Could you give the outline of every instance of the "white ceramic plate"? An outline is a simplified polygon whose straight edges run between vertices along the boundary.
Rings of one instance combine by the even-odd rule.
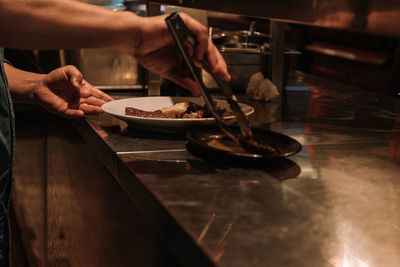
[[[197,104],[203,105],[204,101],[200,98],[194,97],[178,97],[159,96],[155,97],[145,97],[129,98],[112,101],[105,103],[102,107],[103,111],[128,123],[132,127],[149,131],[166,132],[176,132],[199,126],[215,125],[215,118],[150,118],[126,115],[125,114],[125,107],[132,107],[146,111],[153,111],[176,104],[181,102],[190,101]],[[242,103],[238,103],[247,117],[254,112],[254,108],[248,105]],[[230,111],[229,104],[224,100],[220,100],[216,99],[217,105],[219,107]],[[223,117],[227,120],[235,120],[235,116]]]

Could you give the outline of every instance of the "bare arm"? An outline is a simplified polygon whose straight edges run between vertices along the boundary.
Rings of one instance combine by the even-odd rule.
[[[15,102],[23,102],[34,103],[34,89],[37,85],[39,81],[46,75],[40,74],[24,71],[16,68],[4,62],[4,68],[6,73],[11,94]]]
[[[38,74],[17,69],[6,63],[4,65],[6,74],[8,78],[10,91],[15,102],[29,102],[39,104],[49,111],[58,115],[65,117],[81,117],[85,115],[92,115],[102,113],[101,105],[108,101],[114,100],[110,96],[92,86],[84,80],[81,73],[74,66],[65,66],[57,69],[47,74]]]
[[[139,18],[131,12],[117,12],[100,7],[73,0],[1,0],[0,5],[0,44],[2,46],[23,49],[48,49],[65,48],[98,47],[114,46],[127,43],[131,36],[136,34],[140,23]]]

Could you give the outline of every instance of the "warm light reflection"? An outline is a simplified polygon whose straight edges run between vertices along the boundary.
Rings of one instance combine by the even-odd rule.
[[[354,243],[354,237],[351,235],[352,227],[345,223],[341,223],[338,230],[338,242],[340,242],[341,249],[338,250],[340,254],[330,259],[330,263],[335,267],[370,267],[367,263],[355,255],[351,248],[351,244]]]
[[[198,243],[200,244],[203,240],[204,237],[208,231],[216,216],[216,215],[217,214],[213,213],[209,220],[202,231],[198,239]]]
[[[348,28],[351,24],[354,18],[355,14],[350,12],[344,11],[338,11],[326,15],[326,16],[320,18],[315,21],[315,25],[320,26],[326,27],[343,28]]]
[[[334,267],[369,267],[369,265],[357,258],[352,256],[351,254],[346,254],[342,256],[343,257],[330,263],[332,263]]]
[[[391,10],[374,11],[369,14],[367,18],[368,22],[368,30],[372,32],[375,32],[381,34],[393,36],[399,36],[400,33],[398,25],[398,21],[400,14],[400,9],[389,9]]]
[[[396,129],[390,132],[392,133],[390,140],[389,138],[388,150],[388,154],[387,155],[388,159],[398,161],[400,161],[400,139],[398,136],[399,131],[400,130]]]

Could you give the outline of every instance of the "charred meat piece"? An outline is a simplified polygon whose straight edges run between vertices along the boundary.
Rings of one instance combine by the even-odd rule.
[[[244,137],[239,137],[238,140],[241,146],[247,151],[253,153],[259,154],[263,154],[280,155],[281,153],[280,149],[279,148],[272,145],[263,144],[255,140],[253,137],[249,138],[242,136]]]
[[[208,118],[212,117],[211,113],[210,113],[205,105],[203,106],[201,106],[192,102],[189,102],[189,104],[185,112],[182,113],[180,117],[183,118]]]
[[[140,117],[157,118],[162,118],[164,117],[161,111],[161,110],[152,111],[152,112],[138,109],[131,107],[126,107],[125,110],[125,114],[127,115]]]

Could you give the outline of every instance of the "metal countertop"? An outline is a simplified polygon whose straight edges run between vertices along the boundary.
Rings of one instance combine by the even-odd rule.
[[[126,123],[106,115],[73,121],[74,125],[128,194],[186,266],[218,266],[225,267],[248,266],[256,267],[261,266],[400,266],[400,101],[296,72],[290,79],[281,107],[277,101],[263,104],[242,99],[256,107],[256,111],[250,120],[261,127],[284,133],[298,140],[304,146],[301,152],[287,159],[251,166],[204,160],[188,152],[184,135],[175,135],[148,133],[126,127]]]

